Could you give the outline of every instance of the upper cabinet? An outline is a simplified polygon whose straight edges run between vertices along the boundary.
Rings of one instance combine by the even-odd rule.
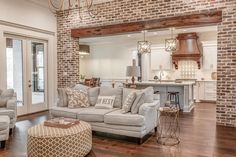
[[[160,67],[162,67],[162,70],[171,70],[172,64],[171,56],[170,53],[165,51],[165,47],[154,47],[152,48],[151,57],[151,70],[160,70]]]
[[[211,70],[215,71],[217,68],[217,45],[216,41],[212,42],[202,42],[203,50],[202,62],[203,70]]]

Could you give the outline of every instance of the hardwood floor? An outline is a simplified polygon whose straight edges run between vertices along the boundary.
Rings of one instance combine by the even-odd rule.
[[[216,121],[215,117],[216,112],[215,108],[215,104],[209,103],[201,103],[196,105],[196,107],[192,113],[186,114],[181,114],[180,119],[180,124],[181,128],[180,139],[181,141],[179,145],[170,147],[166,146],[162,146],[157,144],[155,135],[149,138],[144,144],[140,145],[123,141],[116,140],[97,136],[93,138],[93,146],[92,150],[88,155],[88,157],[236,157],[236,128],[231,128],[216,126]],[[41,122],[48,118],[48,114],[49,113],[45,112],[20,118],[16,125],[16,128],[9,141],[5,150],[0,150],[0,157],[26,157],[27,129],[32,126]]]

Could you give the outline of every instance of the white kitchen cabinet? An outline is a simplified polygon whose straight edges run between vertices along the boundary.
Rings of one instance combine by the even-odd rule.
[[[194,98],[195,96],[195,100],[196,102],[207,101],[216,101],[217,99],[217,94],[216,90],[217,86],[216,81],[197,81],[196,86],[196,92],[193,94],[195,94]]]
[[[165,51],[165,47],[154,47],[152,48],[151,57],[151,70],[159,70],[161,66],[162,68],[162,70],[171,70],[172,65],[172,61],[170,53]]]
[[[216,82],[214,81],[215,82],[209,81],[211,82],[205,82],[204,86],[205,92],[205,100],[214,101],[216,101],[216,97],[217,93],[216,90],[217,86],[216,88]]]
[[[204,42],[202,43],[203,49],[203,58],[202,62],[203,70],[215,70],[217,67],[217,43],[215,42]]]

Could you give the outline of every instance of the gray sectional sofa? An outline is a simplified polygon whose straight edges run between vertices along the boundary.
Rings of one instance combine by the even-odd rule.
[[[121,109],[125,99],[128,94],[133,90],[125,88],[98,87],[93,88],[89,88],[79,85],[74,88],[79,90],[87,88],[89,98],[90,107],[86,108],[79,108],[73,109],[69,108],[61,103],[63,98],[64,103],[67,95],[60,94],[59,103],[54,107],[50,109],[50,114],[52,118],[57,117],[61,117],[74,118],[82,120],[90,123],[93,131],[125,136],[139,138],[137,139],[142,139],[156,128],[158,124],[158,120],[157,109],[160,105],[160,100],[154,100],[153,88],[149,88],[142,90],[145,94],[144,102],[139,108],[138,113],[134,114],[130,112],[124,114]],[[113,109],[97,109],[94,107],[96,103],[97,98],[99,95],[106,96],[111,96],[115,95],[116,97]]]

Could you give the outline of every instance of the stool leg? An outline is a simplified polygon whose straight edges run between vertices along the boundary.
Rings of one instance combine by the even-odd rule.
[[[170,94],[170,102],[173,102],[173,96],[174,95]]]
[[[177,101],[179,109],[180,110],[181,110],[179,100],[179,95],[177,95]]]
[[[167,101],[170,101],[170,97],[169,99],[170,95],[171,94],[167,94]],[[165,107],[166,105],[168,103],[165,103]]]
[[[178,108],[179,107],[178,104],[178,96],[179,95],[175,94],[175,107]]]

